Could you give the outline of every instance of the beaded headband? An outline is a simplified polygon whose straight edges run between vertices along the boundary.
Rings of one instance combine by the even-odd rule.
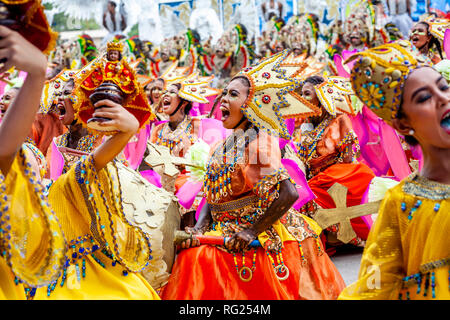
[[[409,41],[403,40],[383,45],[352,55],[345,63],[358,59],[354,65],[350,77],[353,89],[355,93],[362,102],[381,118],[390,124],[392,119],[395,118],[400,107],[403,88],[405,82],[411,71],[418,67],[431,64],[428,58],[422,55],[413,47]]]

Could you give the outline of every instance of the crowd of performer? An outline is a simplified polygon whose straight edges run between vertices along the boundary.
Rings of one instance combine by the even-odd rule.
[[[379,8],[370,1],[361,0],[345,19],[325,28],[314,14],[301,14],[286,21],[272,16],[259,39],[249,39],[244,25],[235,25],[214,42],[201,40],[197,31],[191,29],[156,46],[138,37],[117,36],[100,48],[87,33],[72,41],[60,41],[48,24],[40,0],[18,1],[0,0],[0,191],[0,299],[94,300],[99,299],[203,300],[394,299],[450,299],[450,62],[450,19],[435,14],[425,15],[404,35],[394,23],[383,24]],[[361,248],[363,252],[357,282],[346,284],[330,257],[342,248]]]

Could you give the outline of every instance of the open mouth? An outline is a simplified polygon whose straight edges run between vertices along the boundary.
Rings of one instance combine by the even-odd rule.
[[[162,106],[163,110],[165,110],[169,108],[171,104],[171,100],[168,96],[164,96],[162,100]]]
[[[65,117],[66,113],[66,109],[65,108],[64,103],[58,102],[57,107],[57,108],[59,115],[59,119],[61,120]]]
[[[220,109],[222,113],[222,117],[221,120],[222,122],[226,121],[229,117],[230,116],[230,112],[229,109],[222,105],[221,104]]]
[[[447,134],[450,134],[450,109],[448,109],[444,114],[442,117],[440,122],[440,126],[445,130]]]
[[[413,36],[412,38],[411,36],[411,41],[414,46],[419,40],[419,37],[417,36]]]

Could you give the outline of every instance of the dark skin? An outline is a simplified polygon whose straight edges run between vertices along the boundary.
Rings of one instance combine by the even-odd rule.
[[[240,252],[247,248],[252,241],[257,239],[258,235],[266,230],[284,215],[297,200],[299,196],[295,186],[288,180],[280,182],[279,197],[275,199],[262,216],[250,227],[232,235],[226,243],[224,247],[233,252]],[[226,93],[222,96],[221,103],[221,109],[225,109],[229,115],[226,119],[227,127],[231,126],[231,124],[237,124],[243,116],[241,112],[236,112],[235,108],[240,108],[244,100],[244,103],[248,95],[248,88],[242,80],[238,79],[233,79],[224,91]],[[210,206],[206,204],[200,213],[199,218],[196,224],[193,228],[187,228],[186,231],[196,234],[202,234],[212,222]],[[199,245],[199,241],[193,237],[193,240],[187,240],[181,244],[181,248],[187,248]],[[249,124],[247,119],[239,126],[235,130],[241,129]]]
[[[450,141],[450,129],[443,124],[443,120],[445,116],[450,110],[450,88],[447,82],[442,75],[430,67],[423,67],[412,71],[405,83],[403,93],[403,102],[401,108],[403,116],[393,120],[392,124],[397,131],[403,135],[412,135],[420,143],[424,158],[423,169],[420,171],[420,175],[430,180],[439,182],[445,184],[450,184]]]
[[[311,83],[307,82],[303,85],[302,90],[302,97],[304,98],[313,104],[317,106],[321,106],[320,102],[317,96],[314,85]],[[321,107],[321,115],[318,116],[314,116],[309,118],[311,122],[315,127],[321,123],[325,118],[327,116],[327,112]]]
[[[320,102],[318,98],[313,84],[308,82],[307,82],[303,85],[302,90],[302,96],[313,104],[321,107],[321,111],[322,111],[321,115],[317,116],[314,116],[309,118],[312,124],[316,127],[323,121],[328,114],[328,112],[322,107]],[[351,163],[353,159],[352,160],[353,157],[351,153],[347,153],[349,154],[344,154],[343,159],[342,157],[344,163]]]

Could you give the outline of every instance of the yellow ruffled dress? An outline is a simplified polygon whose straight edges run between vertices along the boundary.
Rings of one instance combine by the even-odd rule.
[[[381,205],[377,219],[371,230],[363,255],[358,280],[346,288],[340,295],[338,299],[375,299],[379,300],[394,299],[450,299],[450,186],[428,180],[416,174],[413,174],[388,191]]]
[[[40,287],[48,285],[56,279],[61,272],[64,260],[66,246],[64,236],[55,214],[51,209],[45,195],[45,189],[41,184],[26,157],[25,151],[21,147],[6,177],[0,176],[0,245],[1,249],[0,266],[0,300],[18,300],[25,299],[34,291],[29,287]]]
[[[93,164],[93,159],[92,155],[84,157],[70,168],[68,172],[57,179],[49,189],[49,202],[57,214],[63,230],[68,240],[68,251],[63,271],[60,278],[46,288],[37,289],[35,299],[79,300],[160,299],[155,291],[142,276],[136,273],[143,269],[152,258],[150,241],[142,230],[130,225],[123,215],[120,182],[118,178],[117,166],[113,163],[97,172]]]

